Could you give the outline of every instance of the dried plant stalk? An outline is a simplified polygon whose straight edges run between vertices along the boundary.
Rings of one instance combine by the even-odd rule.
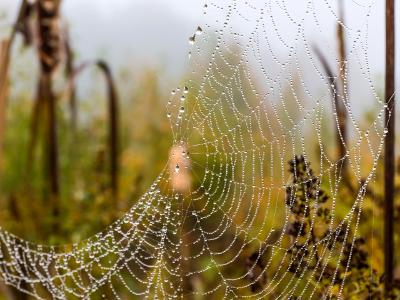
[[[385,141],[384,158],[384,171],[385,181],[384,186],[385,204],[384,208],[385,212],[384,240],[385,258],[385,297],[389,298],[391,293],[394,281],[394,206],[395,184],[395,5],[394,0],[386,0],[386,68],[385,91],[385,101],[387,105],[387,109],[385,115],[385,121],[388,131]]]
[[[65,35],[64,45],[65,51],[65,74],[66,78],[72,78],[74,71],[74,59],[75,59],[73,51],[70,44],[70,40],[68,32],[66,32]],[[75,85],[74,85],[70,87],[69,98],[69,105],[71,117],[71,128],[74,134],[76,132],[77,122],[77,108],[76,89]]]
[[[3,156],[3,146],[5,133],[6,119],[7,96],[8,92],[8,71],[10,58],[9,53],[9,48],[10,44],[8,40],[3,40],[5,41],[0,41],[0,173],[2,168],[3,162],[2,164]]]
[[[8,40],[0,41],[0,174],[2,170],[3,149],[4,139],[6,128],[6,112],[7,108],[8,86],[9,67],[11,58],[11,49],[17,33],[21,33],[23,35],[25,46],[30,45],[33,37],[30,28],[30,19],[32,12],[33,4],[32,4],[26,0],[22,0],[16,23],[15,24],[11,32],[10,38]],[[8,299],[16,299],[23,300],[29,298],[26,294],[16,289],[6,286],[0,285],[0,289]],[[14,213],[18,218],[18,211],[16,207]],[[22,283],[21,287],[25,287],[25,283]]]
[[[96,64],[104,74],[107,83],[108,91],[108,101],[109,123],[109,140],[110,162],[111,188],[114,197],[117,198],[118,196],[118,184],[119,162],[119,146],[118,123],[119,115],[118,102],[118,98],[114,81],[111,71],[107,64],[103,61],[98,61]]]
[[[106,62],[100,60],[93,62],[86,62],[75,68],[69,75],[67,89],[65,93],[71,96],[71,93],[75,91],[76,81],[77,76],[86,69],[91,66],[97,66],[104,75],[107,84],[108,98],[107,108],[109,116],[108,137],[108,142],[110,165],[110,184],[112,193],[114,198],[118,200],[118,194],[119,162],[119,104],[118,95],[111,70]],[[71,118],[75,118],[76,122],[78,118],[78,110],[75,106],[75,115],[71,115]]]
[[[316,47],[314,47],[314,51],[323,67],[325,73],[331,87],[331,92],[333,103],[333,111],[337,113],[338,121],[337,119],[339,130],[335,130],[336,132],[336,141],[338,152],[338,159],[345,158],[347,152],[346,148],[347,130],[346,109],[340,99],[339,90],[338,85],[333,72],[322,52]]]
[[[37,3],[38,30],[39,34],[39,40],[38,51],[42,72],[52,74],[59,64],[60,60],[61,36],[59,21],[60,0],[38,0]]]
[[[50,192],[50,198],[52,201],[52,206],[54,221],[59,215],[58,194],[59,196],[59,172],[58,151],[57,128],[56,105],[56,98],[53,92],[52,83],[53,74],[60,61],[60,49],[61,35],[59,21],[60,0],[38,0],[36,4],[38,29],[38,52],[40,64],[40,77],[38,87],[40,99],[37,99],[36,105],[39,105],[41,100],[44,109],[45,117],[46,148],[47,160],[45,170],[49,184]],[[36,112],[40,112],[39,108]]]
[[[31,41],[31,37],[29,27],[28,20],[31,15],[32,10],[32,6],[27,0],[23,0],[21,4],[17,19],[13,28],[10,35],[9,39],[6,39],[0,42],[0,171],[1,173],[2,165],[4,140],[6,127],[6,112],[7,108],[8,86],[8,80],[9,68],[11,57],[11,48],[16,36],[17,32],[19,32],[24,36],[24,40],[26,45]]]
[[[339,74],[341,82],[340,96],[343,101],[338,101],[337,108],[338,117],[339,121],[339,125],[342,137],[343,143],[340,143],[339,149],[339,158],[345,157],[346,153],[346,147],[348,139],[348,132],[347,128],[348,118],[346,105],[348,105],[347,78],[347,65],[346,44],[344,28],[344,4],[343,0],[339,0],[339,21],[337,25],[338,53],[339,53]],[[342,171],[347,177],[347,159],[343,159]]]

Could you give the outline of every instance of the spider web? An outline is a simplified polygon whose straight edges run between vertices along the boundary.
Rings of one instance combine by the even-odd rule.
[[[324,35],[327,15],[336,23],[341,22],[336,13],[336,1],[300,1],[294,6],[288,1],[218,1],[204,4],[205,23],[200,25],[189,39],[191,75],[185,84],[173,90],[166,109],[173,134],[173,145],[168,163],[149,189],[123,217],[98,234],[77,244],[61,246],[45,246],[32,244],[2,229],[0,233],[0,275],[5,282],[38,299],[110,298],[123,300],[123,295],[133,298],[238,298],[333,298],[332,288],[338,283],[340,261],[346,261],[345,268],[349,268],[367,186],[373,180],[386,131],[383,117],[386,107],[374,87],[369,68],[368,17],[375,3],[366,1],[352,2],[367,16],[354,28],[341,23],[350,43],[346,61],[335,60],[337,70],[340,66],[345,70],[343,78],[327,76],[310,40],[309,32]],[[361,77],[362,85],[373,100],[374,116],[367,125],[359,120],[348,93],[337,89],[341,79],[346,85],[350,70]],[[322,226],[318,213],[320,202],[310,200],[323,195],[325,190],[330,196],[327,233],[316,242],[300,228],[316,230]],[[301,218],[297,219],[298,229],[293,232],[293,212],[298,193],[312,185],[313,193],[306,193]],[[331,95],[337,96],[348,117],[348,141],[341,135],[339,116]],[[356,186],[354,193],[344,200],[340,191],[346,183],[343,173],[346,167]],[[336,57],[336,50],[323,39],[317,43],[328,57]],[[334,138],[338,133],[345,151],[344,156],[336,158]],[[345,282],[346,273],[340,280],[338,293],[340,298]],[[327,282],[322,292],[320,283]],[[297,173],[301,164],[303,173]]]

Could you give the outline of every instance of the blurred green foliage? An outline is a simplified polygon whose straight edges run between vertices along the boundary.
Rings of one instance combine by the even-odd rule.
[[[156,71],[148,70],[139,76],[138,89],[129,98],[121,102],[121,117],[120,128],[122,139],[120,163],[121,167],[120,182],[120,197],[117,204],[110,196],[109,183],[109,156],[107,146],[107,124],[106,101],[99,96],[99,102],[104,101],[101,107],[97,102],[83,100],[80,105],[78,129],[75,133],[71,132],[68,110],[61,104],[58,111],[60,155],[61,194],[60,201],[62,215],[56,221],[60,223],[60,232],[53,232],[51,227],[53,223],[51,209],[43,202],[42,197],[47,185],[43,175],[43,154],[39,145],[36,150],[31,173],[28,174],[27,150],[31,123],[32,99],[27,95],[22,94],[10,99],[7,116],[8,120],[5,144],[4,164],[0,184],[1,191],[0,198],[2,226],[10,231],[31,241],[56,244],[75,242],[92,235],[102,229],[124,213],[144,192],[165,165],[171,141],[170,127],[164,113],[165,102],[160,90]]]

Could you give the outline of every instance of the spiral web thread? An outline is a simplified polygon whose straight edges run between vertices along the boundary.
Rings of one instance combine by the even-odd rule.
[[[339,131],[338,113],[332,107],[331,92],[339,93],[324,72],[307,34],[308,30],[324,33],[324,21],[318,12],[323,9],[337,23],[336,1],[302,1],[293,8],[289,1],[274,0],[244,1],[217,1],[204,4],[205,21],[190,38],[190,65],[193,71],[186,84],[174,90],[167,106],[167,116],[171,122],[174,143],[170,161],[147,191],[122,218],[98,234],[77,244],[53,247],[32,244],[4,230],[0,230],[0,274],[3,281],[39,299],[110,298],[188,298],[192,297],[269,299],[310,298],[335,298],[331,292],[338,276],[339,260],[347,257],[347,268],[351,262],[352,250],[345,252],[345,242],[354,245],[367,186],[373,179],[386,132],[383,117],[386,107],[374,88],[368,64],[368,16],[375,4],[367,1],[353,2],[366,16],[356,29],[342,23],[350,44],[344,70],[355,70],[361,74],[363,88],[369,91],[375,113],[371,123],[362,124],[353,112],[350,94],[339,95],[349,118],[349,141],[345,145],[346,155],[336,160],[331,138]],[[318,250],[318,262],[311,261],[304,248],[310,241],[310,236],[300,234],[288,237],[291,221],[291,209],[296,191],[310,180],[318,187],[312,192],[318,196],[324,188],[330,196],[329,233],[315,243],[310,252]],[[344,214],[337,211],[342,200],[339,192],[345,183],[342,172],[345,163],[358,187],[348,201],[348,208]],[[317,215],[318,204],[305,201],[303,209],[309,211],[309,227],[317,230],[320,221]],[[301,163],[304,158],[306,176],[294,181],[287,162]],[[335,49],[322,44],[328,56],[335,56]],[[319,284],[323,279],[331,282],[322,291]],[[345,277],[339,286],[339,298],[345,284]],[[292,251],[301,239],[303,248]],[[334,264],[333,272],[327,272],[329,264]],[[344,83],[350,75],[345,72]]]

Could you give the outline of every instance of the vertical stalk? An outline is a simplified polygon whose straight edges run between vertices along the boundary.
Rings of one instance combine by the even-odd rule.
[[[9,38],[4,40],[0,41],[0,172],[1,170],[1,160],[3,157],[3,146],[6,128],[6,112],[7,108],[8,86],[9,67],[11,58],[11,51],[14,40],[17,33],[20,33],[24,36],[25,44],[28,44],[30,35],[28,25],[29,21],[28,20],[30,16],[32,8],[27,0],[23,0],[21,3],[17,18],[15,23],[11,31]]]
[[[0,41],[0,172],[2,171],[3,149],[3,145],[5,136],[6,118],[6,113],[8,90],[8,77],[9,55],[9,40]]]
[[[68,31],[67,31],[65,35],[65,49],[66,59],[65,74],[67,78],[72,78],[74,71],[74,59],[75,59],[73,51],[71,47],[70,41],[70,37]],[[71,128],[73,132],[74,135],[76,131],[77,121],[77,103],[76,90],[75,85],[71,85],[71,90],[69,94],[69,103],[71,118]]]
[[[347,92],[347,82],[346,78],[347,68],[346,47],[344,27],[344,0],[339,0],[339,21],[337,24],[338,53],[339,55],[339,73],[341,81],[341,87],[340,96],[342,101],[338,101],[337,110],[338,115],[341,138],[337,140],[338,146],[338,153],[339,159],[345,157],[346,153],[346,147],[348,138],[347,135],[347,109],[346,107],[348,95]],[[342,171],[345,176],[347,176],[347,158],[343,162]]]
[[[59,172],[58,151],[57,128],[56,105],[56,98],[53,92],[52,82],[53,78],[53,73],[59,64],[60,58],[60,39],[59,16],[60,0],[38,0],[37,5],[38,28],[39,36],[39,42],[38,49],[40,64],[40,80],[39,85],[41,100],[44,106],[46,119],[45,120],[46,143],[45,150],[47,157],[45,172],[49,185],[50,199],[52,207],[52,212],[54,223],[57,224],[56,221],[59,215],[59,206],[58,202],[59,190]]]
[[[384,160],[384,173],[385,181],[384,185],[385,203],[384,247],[385,249],[385,298],[389,297],[392,289],[394,276],[394,263],[393,259],[394,253],[394,195],[395,189],[394,185],[395,167],[395,100],[394,96],[395,90],[395,0],[386,0],[386,68],[385,91],[385,103],[388,105],[385,113],[385,121],[388,131],[385,141]]]
[[[119,156],[119,147],[118,124],[119,113],[118,110],[118,98],[112,74],[110,69],[107,64],[103,61],[98,61],[97,65],[103,72],[105,76],[107,82],[108,90],[108,102],[109,120],[110,124],[109,129],[109,140],[110,162],[111,188],[112,194],[114,198],[118,199],[118,184],[119,162],[118,164]]]
[[[318,58],[323,68],[325,75],[326,73],[327,80],[330,85],[330,89],[332,101],[332,106],[333,112],[337,113],[337,120],[335,126],[336,140],[337,158],[341,159],[345,157],[347,150],[346,151],[347,139],[347,115],[346,108],[342,102],[341,104],[341,98],[339,92],[339,87],[338,83],[335,79],[334,74],[327,60],[321,51],[316,47],[314,47],[314,52]],[[347,168],[347,161],[348,160],[344,159],[342,165],[342,170],[344,181],[349,189],[353,192],[353,188],[349,179]]]
[[[45,144],[46,150],[45,152],[47,156],[46,171],[49,180],[50,194],[50,200],[52,201],[53,217],[56,218],[59,216],[58,200],[59,190],[59,171],[58,148],[57,133],[56,100],[52,90],[52,79],[50,74],[44,74],[41,79],[42,88],[43,94],[42,94],[45,104],[45,117],[46,146]]]

